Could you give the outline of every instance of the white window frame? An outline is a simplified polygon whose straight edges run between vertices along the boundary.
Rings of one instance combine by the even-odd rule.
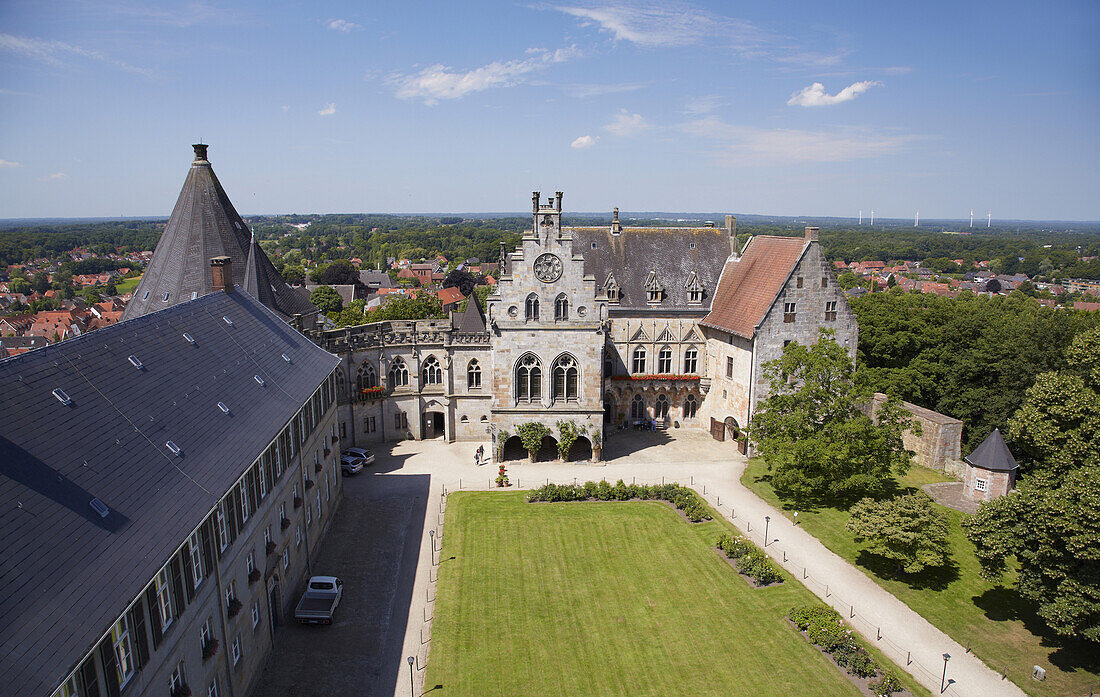
[[[241,658],[240,634],[238,634],[234,639],[231,649],[231,653],[233,661],[233,667],[237,666]]]
[[[209,685],[207,693],[207,697],[218,697],[217,675],[215,676]]]
[[[285,571],[289,566],[289,550],[284,548],[282,557],[283,561],[283,567]]]
[[[215,514],[217,531],[219,540],[218,540],[220,551],[224,552],[228,545],[228,538],[226,506],[224,499]]]
[[[224,595],[225,593],[225,600],[227,608],[231,601],[236,598],[235,581],[231,581],[225,588]]]
[[[272,537],[271,526],[269,525],[265,529],[264,534],[265,554],[266,550],[268,544],[272,542]]]
[[[251,574],[255,569],[255,554],[254,550],[248,552],[246,559],[246,573]]]
[[[240,509],[241,515],[241,527],[243,528],[245,523],[249,520],[250,514],[249,510],[247,489],[246,480],[242,478],[240,485],[240,497],[241,505]]]
[[[311,524],[312,520],[312,504],[307,502],[306,521],[307,525]]]
[[[258,601],[254,600],[251,607],[252,625],[254,629],[258,626],[260,619],[260,614]]]
[[[267,492],[266,481],[267,477],[263,459],[261,458],[258,462],[257,467],[258,473],[259,495],[261,500],[265,499]]]
[[[696,374],[698,371],[698,350],[693,347],[688,347],[684,353],[684,374]]]
[[[300,524],[296,526],[296,547],[300,547],[302,540],[302,529]]]
[[[280,520],[287,518],[286,513],[286,505],[285,501],[280,503],[279,513],[280,515]]]
[[[162,631],[166,630],[170,626],[174,620],[173,607],[173,601],[171,589],[171,580],[168,567],[164,566],[158,573],[154,581]]]
[[[211,619],[207,618],[200,628],[200,648],[203,648],[209,642],[212,637]]]
[[[205,570],[203,564],[203,558],[201,546],[201,536],[197,530],[189,539],[189,545],[190,561],[192,569],[193,588],[197,589],[204,578]]]
[[[169,682],[169,687],[170,693],[181,687],[185,682],[182,661],[176,665],[176,666],[170,675]]]
[[[132,645],[130,641],[127,615],[123,615],[113,627],[111,631],[112,647],[115,655],[117,676],[120,688],[128,683],[136,672]]]
[[[974,490],[978,491],[987,491],[987,479],[981,478],[975,480]]]

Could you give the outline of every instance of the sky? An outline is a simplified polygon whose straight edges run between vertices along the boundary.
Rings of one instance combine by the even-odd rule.
[[[172,210],[198,141],[208,142],[214,170],[242,214],[368,212],[496,212],[529,210],[530,191],[564,191],[565,212],[662,211],[854,217],[875,210],[878,217],[967,218],[1100,220],[1100,2],[1078,1],[819,2],[666,2],[496,1],[316,2],[0,0],[0,217],[167,216]]]

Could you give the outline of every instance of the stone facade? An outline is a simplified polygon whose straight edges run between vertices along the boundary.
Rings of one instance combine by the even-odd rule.
[[[959,420],[907,402],[901,402],[901,407],[911,415],[913,421],[920,426],[920,436],[908,430],[903,435],[903,446],[914,453],[914,463],[935,470],[944,471],[951,476],[961,476],[963,463],[960,462],[961,454],[961,438],[963,422]],[[875,393],[870,410],[872,417],[887,398],[885,394]]]
[[[963,471],[963,492],[966,497],[975,501],[986,501],[1006,495],[1014,489],[1016,471],[994,471],[974,466],[965,462],[965,467]]]

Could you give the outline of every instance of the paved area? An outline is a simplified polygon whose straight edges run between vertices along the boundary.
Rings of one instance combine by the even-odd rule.
[[[964,486],[962,482],[942,482],[923,485],[921,488],[927,493],[938,503],[949,508],[971,514],[977,514],[979,503],[963,496]]]
[[[371,605],[357,620],[366,626],[344,626],[354,618],[349,612],[335,629],[348,635],[338,643],[364,641],[370,649],[351,648],[318,666],[317,671],[344,673],[344,678],[324,678],[326,688],[313,686],[319,675],[299,683],[285,661],[299,660],[300,669],[309,672],[309,660],[321,650],[309,628],[292,628],[277,642],[273,667],[284,678],[269,683],[273,691],[254,694],[354,694],[404,697],[432,690],[421,683],[428,654],[435,575],[433,538],[423,532],[440,529],[443,489],[488,489],[496,475],[496,464],[474,466],[473,455],[479,443],[446,444],[440,441],[405,441],[377,449],[380,464],[367,476],[349,482],[349,488],[320,558],[350,566],[345,580],[378,564],[381,590],[357,601],[347,600],[340,610],[347,612],[353,601]],[[548,481],[560,482],[606,479],[644,482],[677,481],[693,486],[736,525],[761,544],[766,515],[770,517],[767,552],[796,576],[813,592],[843,613],[851,625],[934,693],[939,693],[944,652],[951,655],[946,677],[953,681],[943,694],[969,697],[1018,696],[1025,694],[848,563],[739,484],[746,460],[729,444],[716,443],[705,434],[681,431],[646,433],[612,432],[604,446],[605,463],[506,463],[512,483],[527,489]],[[409,523],[388,523],[379,502],[410,495],[426,497],[409,510]],[[374,562],[369,558],[377,552],[390,561]],[[359,545],[348,545],[345,536],[358,536]],[[354,511],[373,504],[377,511]],[[381,606],[392,597],[389,614]],[[389,480],[413,483],[404,488]],[[413,657],[412,669],[402,657]],[[311,657],[294,660],[294,654]]]

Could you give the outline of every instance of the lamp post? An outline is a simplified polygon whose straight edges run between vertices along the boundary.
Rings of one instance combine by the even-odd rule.
[[[407,660],[410,670],[410,697],[415,697],[414,673],[413,669],[414,657],[410,655]]]
[[[768,532],[770,524],[770,516],[765,516],[766,526],[765,525],[764,546],[766,547],[768,544]]]
[[[946,670],[948,661],[951,657],[948,653],[944,653],[943,656],[944,661],[944,665],[943,674],[941,678],[941,688],[940,692],[943,693],[945,689],[946,679]]]
[[[435,529],[429,530],[431,548],[432,552],[432,565],[435,565],[435,550],[434,541]]]

